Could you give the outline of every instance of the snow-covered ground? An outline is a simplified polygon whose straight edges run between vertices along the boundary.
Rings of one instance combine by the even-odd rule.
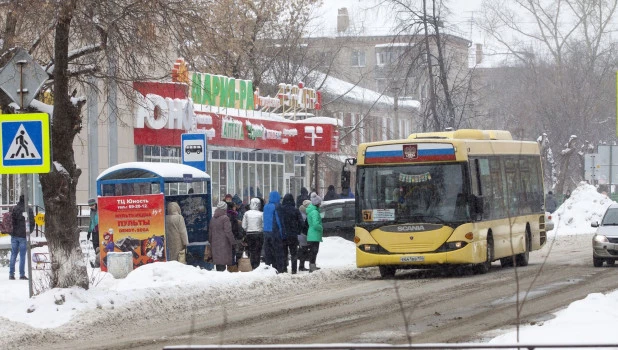
[[[302,272],[295,276],[289,274],[277,275],[273,269],[262,266],[256,270],[248,273],[233,273],[202,270],[175,262],[147,264],[131,272],[125,279],[114,279],[111,275],[89,267],[89,275],[93,284],[88,291],[78,288],[50,290],[30,299],[27,281],[8,281],[8,267],[0,267],[0,323],[7,322],[1,318],[16,322],[21,322],[37,328],[52,328],[73,322],[80,311],[97,308],[111,308],[146,299],[155,293],[169,300],[192,292],[197,284],[201,290],[210,287],[223,288],[229,286],[225,293],[234,293],[240,290],[239,285],[250,285],[254,288],[267,288],[272,283],[294,283],[294,279],[308,273]],[[618,342],[618,334],[613,329],[618,321],[618,291],[606,294],[594,293],[556,313],[555,318],[538,325],[521,327],[519,339],[521,343],[599,343]],[[550,233],[550,238],[560,240],[560,235],[591,234],[595,230],[589,225],[593,221],[600,221],[605,210],[613,201],[595,191],[593,186],[582,184],[573,192],[571,197],[554,213],[555,230]],[[318,265],[324,268],[318,274],[340,274],[344,271],[356,272],[354,243],[335,237],[324,239],[318,258]],[[515,332],[505,332],[491,339],[490,343],[515,343]],[[34,280],[40,280],[45,273],[41,271],[34,271]],[[84,233],[82,246],[91,253],[89,246]],[[10,237],[1,237],[0,244],[9,242]],[[32,252],[45,252],[44,248],[35,248]]]

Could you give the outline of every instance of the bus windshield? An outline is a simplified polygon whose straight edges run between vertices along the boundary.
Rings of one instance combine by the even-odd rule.
[[[466,198],[469,193],[467,170],[466,163],[438,163],[436,164],[413,164],[359,168],[358,175],[357,203],[359,212],[357,216],[359,225],[367,225],[397,223],[436,223],[448,225],[471,220]]]

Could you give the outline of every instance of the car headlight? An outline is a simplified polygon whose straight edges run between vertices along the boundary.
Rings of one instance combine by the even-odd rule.
[[[593,237],[593,241],[600,243],[609,243],[609,241],[606,236],[602,235],[596,235]]]

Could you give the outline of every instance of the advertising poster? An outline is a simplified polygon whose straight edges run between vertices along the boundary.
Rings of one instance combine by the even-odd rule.
[[[119,196],[98,197],[99,219],[100,265],[102,271],[107,271],[107,253],[112,252],[132,252],[134,269],[145,264],[158,261],[166,261],[165,244],[165,225],[164,194],[153,194],[151,195]]]

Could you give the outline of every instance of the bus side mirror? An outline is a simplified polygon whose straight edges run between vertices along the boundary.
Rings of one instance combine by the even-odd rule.
[[[471,208],[473,213],[479,215],[483,214],[484,210],[484,201],[482,196],[471,195]]]

